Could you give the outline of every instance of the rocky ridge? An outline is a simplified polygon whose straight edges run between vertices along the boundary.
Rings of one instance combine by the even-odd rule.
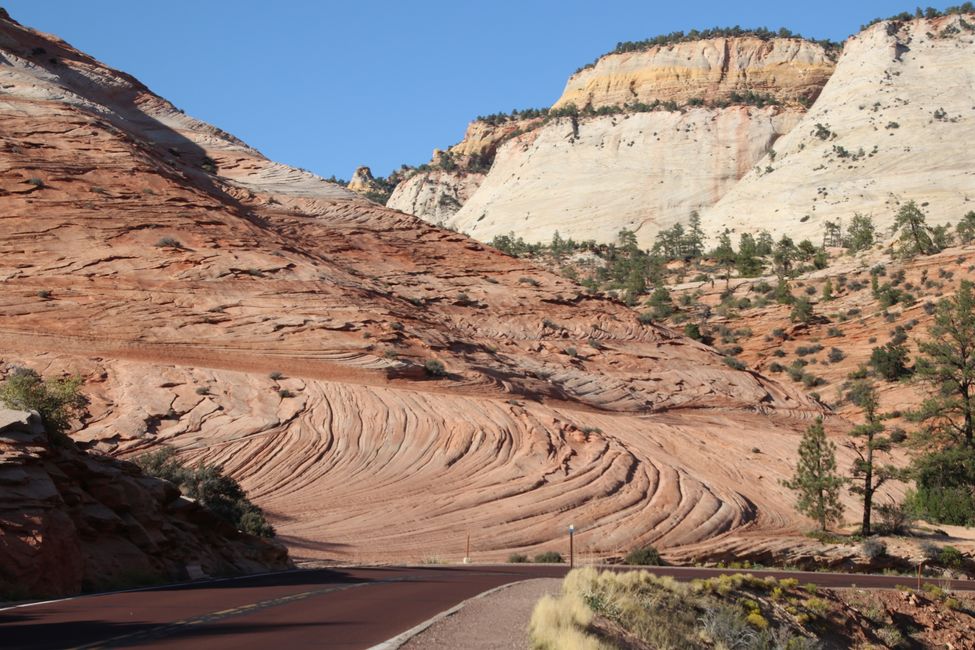
[[[721,37],[659,45],[640,51],[610,53],[572,75],[552,108],[561,108],[571,104],[577,107],[622,106],[626,104],[674,101],[681,105],[693,100],[732,102],[736,94],[763,94],[779,102],[811,104],[833,72],[838,49],[799,38],[763,38],[747,36]]]

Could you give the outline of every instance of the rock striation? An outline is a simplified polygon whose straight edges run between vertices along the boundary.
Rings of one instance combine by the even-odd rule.
[[[673,101],[681,105],[697,98],[706,102],[732,101],[733,94],[760,93],[786,103],[810,103],[816,98],[833,71],[838,50],[800,38],[778,38],[764,39],[754,36],[714,38],[654,46],[641,51],[608,54],[572,75],[552,108],[560,108],[572,104],[579,108]]]
[[[270,161],[232,136],[183,114],[133,79],[52,38],[0,19],[0,203],[0,359],[48,374],[71,372],[85,376],[91,416],[71,437],[90,452],[125,458],[162,444],[172,445],[184,460],[217,463],[236,478],[267,514],[294,557],[363,561],[461,557],[467,531],[479,559],[548,549],[563,538],[566,520],[579,526],[578,547],[599,556],[649,542],[673,549],[747,531],[774,536],[800,526],[780,479],[788,474],[801,430],[825,408],[813,399],[754,372],[734,369],[717,351],[640,318],[622,303],[589,294],[563,278],[409,215],[378,205],[313,175]],[[774,113],[733,107],[719,119],[723,130],[778,120]],[[675,130],[687,118],[709,123],[707,114],[661,115]],[[636,138],[638,117],[604,125]],[[7,512],[30,531],[32,518]],[[501,149],[523,145],[515,138]]]
[[[47,597],[70,595],[86,590],[125,586],[149,580],[164,581],[184,580],[200,572],[211,575],[284,569],[291,565],[284,546],[241,533],[196,503],[180,496],[179,490],[166,481],[143,475],[137,466],[123,461],[82,452],[69,443],[53,444],[36,413],[0,409],[0,598]]]

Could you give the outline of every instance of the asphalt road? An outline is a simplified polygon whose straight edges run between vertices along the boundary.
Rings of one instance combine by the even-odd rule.
[[[563,576],[568,569],[557,565],[496,565],[484,566],[385,567],[332,570],[314,569],[237,579],[95,595],[0,610],[0,647],[7,649],[149,647],[154,648],[261,649],[332,648],[355,649],[368,648],[396,636],[464,600],[489,589],[528,578]],[[892,588],[916,583],[908,577],[774,571],[751,571],[756,574],[792,577],[826,587]],[[684,580],[743,571],[668,567],[652,571]],[[950,588],[975,591],[975,582],[953,581]]]

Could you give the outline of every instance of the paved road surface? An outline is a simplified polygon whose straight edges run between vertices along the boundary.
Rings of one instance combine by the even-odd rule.
[[[490,566],[386,567],[333,570],[317,569],[214,582],[90,596],[0,610],[0,647],[13,649],[141,647],[180,648],[288,650],[302,648],[365,649],[393,637],[468,598],[500,585],[536,577],[563,577],[567,568],[560,566],[496,565]],[[914,583],[912,578],[898,577],[771,571],[751,572],[793,578],[827,587],[891,587]],[[653,571],[685,580],[741,571],[685,568],[657,568]],[[975,590],[975,582],[957,581],[949,585],[954,589]]]

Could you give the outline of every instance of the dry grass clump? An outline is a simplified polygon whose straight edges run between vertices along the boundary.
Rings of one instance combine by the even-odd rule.
[[[531,630],[532,647],[538,650],[552,650],[566,648],[625,648],[694,649],[733,648],[764,650],[780,649],[798,650],[819,647],[813,633],[802,626],[817,617],[803,607],[804,593],[792,582],[783,586],[773,578],[762,579],[744,575],[731,575],[689,583],[679,583],[668,577],[658,577],[647,571],[613,572],[586,568],[571,572],[564,581],[562,594],[559,598],[547,597],[538,603],[532,617]]]

